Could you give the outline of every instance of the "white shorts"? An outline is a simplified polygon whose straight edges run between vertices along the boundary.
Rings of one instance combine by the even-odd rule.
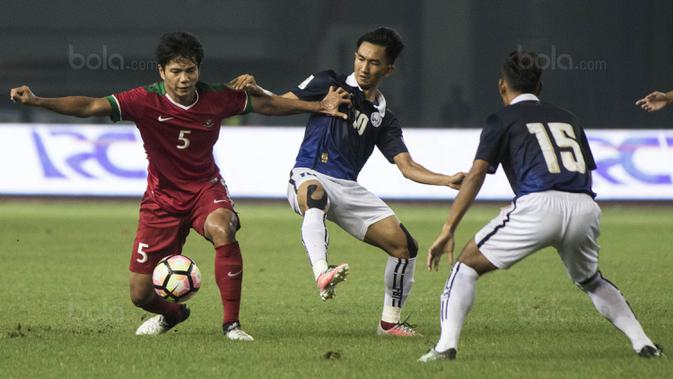
[[[391,208],[375,195],[355,181],[334,178],[320,173],[314,170],[306,168],[295,168],[291,172],[287,193],[288,201],[295,212],[301,215],[296,192],[302,183],[307,180],[318,180],[324,188],[328,198],[328,208],[326,213],[327,219],[337,224],[343,229],[358,239],[363,240],[370,225],[395,214]]]
[[[588,194],[554,191],[527,194],[517,199],[508,207],[501,210],[500,215],[493,219],[475,235],[475,241],[481,252],[492,264],[501,269],[506,269],[531,254],[545,247],[554,247],[565,265],[569,276],[575,283],[579,283],[591,277],[598,269],[599,246],[597,242],[600,232],[600,208]]]

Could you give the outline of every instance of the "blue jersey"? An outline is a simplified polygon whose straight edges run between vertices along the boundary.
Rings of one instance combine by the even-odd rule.
[[[400,153],[408,152],[402,137],[402,130],[396,117],[386,106],[385,98],[379,93],[375,103],[368,101],[352,75],[339,75],[330,70],[317,73],[310,76],[296,88],[291,90],[299,99],[313,101],[321,100],[327,93],[330,86],[341,87],[352,95],[352,104],[348,111],[348,120],[321,114],[314,114],[310,116],[294,167],[310,168],[326,175],[342,179],[355,180],[376,146],[389,162],[393,163],[393,158]]]
[[[584,131],[578,124],[574,115],[560,108],[534,100],[518,102],[504,108],[488,117],[486,126],[482,131],[479,146],[475,158],[489,162],[489,173],[494,173],[501,163],[512,189],[517,197],[530,193],[551,190],[589,194],[593,197],[591,172],[596,166]],[[526,99],[535,98],[531,95],[526,95]]]

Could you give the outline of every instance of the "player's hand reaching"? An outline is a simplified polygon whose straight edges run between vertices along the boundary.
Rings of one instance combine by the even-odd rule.
[[[250,74],[243,74],[231,80],[228,84],[228,86],[236,90],[241,90],[245,91],[248,95],[255,96],[269,96],[274,95],[268,91],[261,87],[257,84],[254,76]]]
[[[466,175],[466,173],[464,172],[460,172],[453,175],[449,176],[449,180],[447,184],[447,186],[453,189],[458,190],[460,189],[460,185],[461,185]]]
[[[428,271],[432,271],[433,267],[438,272],[441,257],[445,252],[448,256],[448,259],[450,266],[453,262],[453,253],[455,244],[454,235],[445,224],[442,231],[428,250],[426,264]]]
[[[656,91],[649,94],[643,98],[636,101],[636,106],[640,106],[644,110],[648,112],[652,112],[657,111],[665,107],[671,103],[671,99],[667,95],[666,93]]]
[[[33,105],[35,101],[36,97],[33,93],[28,86],[24,85],[19,87],[13,88],[10,91],[10,100],[13,102],[18,102],[22,104],[29,105]]]
[[[253,75],[249,74],[243,74],[231,80],[228,84],[228,86],[234,89],[239,90],[243,90],[247,85],[251,85],[256,86],[257,84],[255,79]]]
[[[351,105],[350,93],[340,87],[336,88],[334,86],[330,86],[327,94],[320,102],[320,113],[348,120],[348,115],[338,110],[341,105]]]

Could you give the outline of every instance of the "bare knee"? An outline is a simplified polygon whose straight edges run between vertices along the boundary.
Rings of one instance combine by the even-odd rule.
[[[205,237],[209,240],[216,246],[220,246],[234,242],[237,229],[238,229],[238,218],[234,212],[226,209],[220,209],[213,212],[206,218],[204,225],[204,231]]]
[[[459,258],[460,262],[472,268],[480,275],[484,274],[497,269],[481,252],[475,242],[473,238],[466,245],[463,249]]]
[[[413,238],[404,225],[400,223],[400,228],[404,234],[403,243],[401,238],[399,243],[388,252],[390,256],[401,259],[405,259],[416,258],[418,251],[418,245],[417,241]]]
[[[205,230],[208,230],[207,234],[209,235],[208,239],[216,246],[220,246],[234,242],[236,233],[236,228],[231,226],[231,225],[219,223],[215,223],[207,226]]]
[[[129,283],[130,296],[131,300],[136,307],[141,307],[151,301],[154,295],[154,292],[151,280],[151,275],[147,274],[142,274],[132,273]]]

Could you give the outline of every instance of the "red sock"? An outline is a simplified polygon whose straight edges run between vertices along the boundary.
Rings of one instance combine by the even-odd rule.
[[[164,315],[167,321],[171,322],[175,322],[180,321],[183,316],[182,313],[180,304],[174,303],[169,302],[156,295],[154,295],[151,301],[141,306],[141,308],[149,312]]]
[[[388,330],[397,325],[397,323],[393,323],[382,321],[381,319],[380,324],[383,330]]]
[[[215,248],[215,279],[220,291],[224,314],[223,324],[239,321],[239,314],[243,273],[243,264],[240,249],[238,242],[233,243]]]

